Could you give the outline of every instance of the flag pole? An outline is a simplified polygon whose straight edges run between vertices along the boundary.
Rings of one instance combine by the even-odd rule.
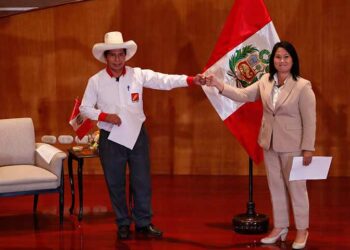
[[[249,200],[247,203],[247,209],[246,213],[240,214],[236,216],[232,219],[232,223],[234,231],[238,233],[245,234],[260,234],[268,232],[269,222],[269,218],[265,215],[256,213],[255,206],[253,199],[253,163],[252,158],[249,157]]]

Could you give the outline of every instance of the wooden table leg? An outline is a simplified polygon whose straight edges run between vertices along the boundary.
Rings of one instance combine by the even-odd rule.
[[[83,212],[83,180],[82,171],[84,160],[82,159],[78,159],[78,177],[79,195],[79,201],[80,205],[79,212],[78,220],[80,221],[82,220]]]
[[[71,190],[71,206],[69,210],[71,215],[72,215],[74,211],[75,201],[75,197],[74,180],[72,166],[72,160],[73,162],[72,156],[69,152],[68,159],[68,164],[69,178]]]

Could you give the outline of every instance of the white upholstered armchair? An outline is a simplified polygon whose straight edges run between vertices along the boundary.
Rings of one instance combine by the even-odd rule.
[[[12,119],[0,119],[0,197],[8,196],[29,195],[34,195],[34,199],[33,212],[36,213],[39,194],[44,193],[59,192],[59,207],[60,223],[63,223],[64,194],[63,161],[66,157],[65,153],[50,145],[42,143],[35,143],[35,135],[33,122],[31,118],[16,118]],[[45,154],[37,152],[39,147],[43,147]]]

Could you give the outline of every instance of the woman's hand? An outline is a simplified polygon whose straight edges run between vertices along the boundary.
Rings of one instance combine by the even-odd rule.
[[[215,77],[212,75],[208,75],[210,76],[206,76],[205,79],[206,85],[212,87],[216,87],[221,94],[224,89],[224,83],[220,81]]]
[[[302,151],[303,159],[303,164],[304,166],[308,166],[312,161],[313,152],[311,151],[304,150]]]

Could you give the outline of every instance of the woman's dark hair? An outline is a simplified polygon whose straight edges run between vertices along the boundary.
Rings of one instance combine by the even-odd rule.
[[[274,75],[277,71],[274,65],[274,59],[276,52],[278,48],[282,48],[286,50],[290,55],[292,58],[293,63],[292,64],[291,73],[294,80],[296,81],[300,74],[299,71],[299,61],[297,53],[293,45],[290,43],[286,41],[280,41],[274,45],[269,61],[269,69],[270,73],[269,80],[272,81]]]

